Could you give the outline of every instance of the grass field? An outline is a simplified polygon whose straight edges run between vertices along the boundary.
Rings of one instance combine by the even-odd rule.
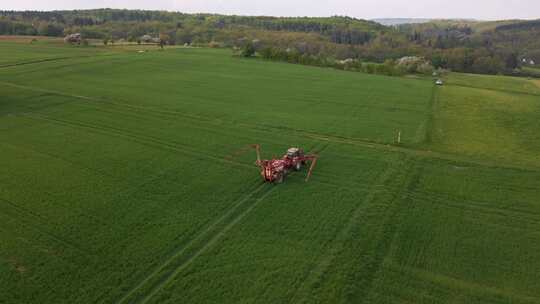
[[[521,69],[530,75],[538,78],[539,76],[540,78],[540,67],[524,67]]]
[[[227,50],[182,48],[140,53],[128,48],[68,47],[45,41],[31,45],[22,41],[0,40],[0,269],[0,303],[540,303],[540,145],[540,99],[537,85],[527,79],[449,74],[446,87],[436,88],[429,79],[396,78],[237,58]],[[321,156],[310,183],[303,182],[305,172],[293,174],[280,186],[262,184],[254,163],[255,155],[248,145],[260,142],[265,156],[279,155],[291,146],[300,146]],[[395,145],[396,133],[402,131],[402,145]]]
[[[536,89],[530,81],[508,78],[508,83],[501,85],[498,89],[494,89],[490,81],[468,81],[469,86],[460,86],[461,76],[455,82],[451,81],[437,93],[435,101],[434,122],[431,137],[432,141],[430,146],[432,149],[473,156],[479,159],[492,158],[509,166],[517,164],[523,164],[527,166],[540,167],[540,93],[536,93]]]

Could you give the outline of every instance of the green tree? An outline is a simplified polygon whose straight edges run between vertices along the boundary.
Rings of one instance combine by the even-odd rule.
[[[265,59],[272,59],[273,52],[272,48],[268,47],[264,47],[266,48],[262,48],[260,52],[261,57]]]
[[[242,48],[241,52],[241,56],[246,57],[246,58],[254,56],[256,51],[254,46],[251,42],[247,42]]]
[[[162,50],[166,44],[167,44],[170,39],[170,36],[166,33],[161,32],[159,36],[159,45]]]
[[[445,58],[440,54],[436,53],[438,54],[434,54],[431,59],[431,64],[436,68],[446,68],[447,64],[447,62]]]

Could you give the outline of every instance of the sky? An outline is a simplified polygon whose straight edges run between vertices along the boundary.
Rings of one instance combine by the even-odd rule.
[[[540,18],[540,0],[269,0],[152,0],[0,0],[0,10],[63,10],[67,9],[116,8],[180,11],[188,13],[212,13],[246,15],[297,16],[321,16],[344,15],[363,19],[384,18],[468,18],[484,20],[517,19],[535,19]]]

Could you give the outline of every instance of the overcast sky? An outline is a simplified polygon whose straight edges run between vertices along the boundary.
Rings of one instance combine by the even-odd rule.
[[[498,19],[507,19],[520,18],[533,19],[540,18],[540,0],[272,0],[268,1],[248,0],[0,0],[0,10],[49,10],[103,8],[102,7],[140,9],[163,10],[190,12],[198,12],[251,15],[296,16],[320,16],[345,15],[365,19],[394,17],[453,18]]]

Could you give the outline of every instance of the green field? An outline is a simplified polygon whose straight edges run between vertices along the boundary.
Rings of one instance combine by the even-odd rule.
[[[522,70],[532,76],[537,77],[535,78],[540,78],[540,67],[523,67]]]
[[[431,140],[430,149],[468,155],[477,159],[494,159],[499,163],[510,167],[522,164],[527,168],[540,168],[540,87],[535,82],[517,78],[494,76],[462,75],[452,75],[446,85],[437,92],[434,104],[434,121],[430,136]]]
[[[0,303],[540,303],[540,87],[533,81],[517,78],[449,74],[444,87],[435,87],[430,79],[388,77],[232,57],[229,50],[180,48],[138,53],[136,48],[66,47],[50,42],[28,43],[0,40],[0,285]],[[293,145],[321,155],[309,184],[304,182],[305,172],[290,175],[283,185],[262,184],[250,144],[261,143],[264,156],[279,155]],[[395,143],[398,131],[402,133],[400,145]]]

